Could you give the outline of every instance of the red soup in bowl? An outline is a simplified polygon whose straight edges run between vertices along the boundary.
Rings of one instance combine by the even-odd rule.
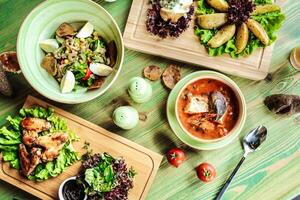
[[[188,133],[197,139],[208,141],[216,141],[230,134],[230,132],[235,126],[239,118],[239,103],[235,93],[227,84],[218,80],[207,78],[199,79],[186,85],[181,92],[177,100],[177,117],[182,128]]]

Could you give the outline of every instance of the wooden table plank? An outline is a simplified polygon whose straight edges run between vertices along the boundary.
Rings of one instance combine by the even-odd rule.
[[[180,200],[213,199],[239,160],[243,152],[238,138],[229,146],[219,150],[209,151],[197,151],[183,145],[172,132],[167,122],[165,109],[166,101],[169,91],[163,87],[159,81],[152,83],[154,91],[153,100],[146,104],[141,105],[132,103],[139,111],[147,113],[148,117],[147,122],[141,122],[137,128],[129,131],[124,131],[115,127],[111,120],[111,114],[114,108],[130,100],[126,92],[126,83],[129,77],[140,76],[143,67],[154,63],[164,68],[169,63],[175,63],[169,60],[132,51],[126,49],[124,67],[119,78],[108,93],[86,104],[72,105],[64,105],[50,101],[48,102],[129,139],[163,155],[170,147],[179,146],[187,151],[187,161],[180,168],[176,169],[170,166],[164,158],[147,200]],[[262,101],[268,95],[276,93],[292,93],[300,95],[300,74],[291,67],[288,61],[288,57],[292,48],[300,44],[300,1],[289,0],[286,4],[284,10],[288,19],[279,33],[279,37],[274,50],[271,70],[273,78],[271,82],[262,81],[257,82],[235,77],[232,77],[241,88],[246,98],[248,110],[247,122],[241,135],[240,139],[250,130],[258,124],[263,124],[268,127],[269,133],[268,138],[262,149],[248,158],[226,194],[225,199],[262,199],[266,200],[281,199],[290,199],[300,193],[300,136],[299,132],[300,122],[300,115],[285,117],[279,117],[272,114],[263,106]],[[20,24],[33,7],[43,0],[0,0],[0,52],[14,49],[17,35]],[[16,90],[16,96],[11,99],[0,96],[0,126],[4,123],[6,116],[17,112],[24,102],[28,94],[45,99],[32,89],[22,75],[9,75]],[[118,0],[114,3],[106,3],[102,0],[97,2],[104,6],[115,18],[119,26],[123,32],[132,0]],[[207,184],[201,183],[196,177],[194,168],[200,163],[205,161],[212,163],[217,168],[217,177],[214,182]],[[19,190],[12,186],[0,181],[0,199],[33,199],[35,198]],[[193,66],[177,63],[184,67],[182,74],[186,75],[200,69]]]

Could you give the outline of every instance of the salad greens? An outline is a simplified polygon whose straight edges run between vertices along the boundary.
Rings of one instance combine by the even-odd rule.
[[[81,170],[77,178],[77,184],[83,185],[85,194],[86,193],[90,199],[128,199],[129,190],[133,188],[133,179],[136,174],[132,168],[128,170],[125,162],[123,158],[116,159],[106,153],[102,154],[98,154],[90,155],[83,161]]]
[[[117,184],[116,178],[113,169],[114,158],[113,158],[109,155],[105,153],[101,155],[101,162],[95,167],[86,169],[84,173],[84,181],[88,184],[83,185],[85,186],[85,193],[91,195],[98,193],[108,192],[112,190]]]
[[[20,110],[18,115],[14,117],[10,116],[7,116],[8,126],[3,126],[0,130],[0,151],[3,156],[3,161],[9,162],[11,167],[16,169],[20,169],[20,162],[18,152],[19,148],[19,144],[22,144],[21,137],[21,130],[20,126],[21,120],[27,117],[33,117],[43,119],[45,119],[50,122],[52,126],[50,130],[42,132],[43,135],[50,134],[56,131],[61,131],[65,132],[69,134],[69,140],[64,146],[60,152],[58,158],[53,161],[46,163],[39,164],[31,176],[27,177],[31,180],[41,181],[49,178],[54,177],[63,172],[65,168],[69,166],[79,159],[77,153],[74,149],[71,142],[79,139],[77,136],[67,128],[67,124],[65,120],[59,117],[54,114],[54,110],[51,108],[46,108],[36,106],[31,108],[23,108]]]
[[[217,30],[210,30],[201,28],[197,25],[195,28],[195,35],[199,37],[200,43],[205,46],[208,50],[208,54],[211,56],[218,56],[222,55],[226,53],[230,54],[231,57],[236,58],[242,56],[250,55],[253,52],[258,48],[264,46],[257,37],[256,38],[252,32],[249,32],[249,40],[247,45],[245,49],[239,54],[236,53],[237,49],[235,45],[235,37],[229,40],[228,42],[217,48],[212,48],[207,45],[208,41],[216,34]],[[270,39],[270,45],[276,40],[276,36],[275,32],[281,27],[282,23],[285,19],[285,15],[279,11],[275,11],[255,16],[250,16],[255,20],[261,24],[266,31]],[[205,0],[198,0],[197,4],[198,8],[196,12],[198,15],[215,13],[215,10],[208,6]],[[271,4],[273,0],[254,0],[255,5],[267,4]]]

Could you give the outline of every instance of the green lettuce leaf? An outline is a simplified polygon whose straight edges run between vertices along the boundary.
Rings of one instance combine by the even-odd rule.
[[[196,11],[197,16],[198,15],[209,14],[215,13],[214,9],[213,9],[207,5],[206,1],[204,0],[198,0],[197,4],[198,8]]]
[[[20,139],[20,132],[18,132],[14,130],[9,130],[6,126],[2,126],[4,127],[0,128],[0,138],[4,138],[8,140],[15,140]]]
[[[16,169],[19,170],[20,168],[20,162],[18,158],[17,158],[14,160],[10,161],[10,165],[11,167]]]
[[[16,151],[4,151],[2,152],[3,160],[6,161],[12,161],[18,158],[18,152]]]
[[[34,106],[36,107],[28,108],[22,108],[19,113],[20,117],[33,117],[45,119],[50,116],[54,113],[54,109],[49,107],[50,108],[42,108],[44,107]]]
[[[52,116],[47,117],[47,122],[48,120],[51,124],[50,132],[53,133],[51,132],[61,131],[66,132],[68,130],[67,123],[65,120],[55,115],[50,115]]]
[[[254,2],[256,5],[260,5],[263,4],[261,5],[266,4],[272,4],[273,2],[273,0],[254,0]]]
[[[6,119],[10,124],[14,130],[19,131],[20,131],[20,123],[23,118],[18,116],[17,116],[14,118],[13,118],[10,116],[9,115]]]

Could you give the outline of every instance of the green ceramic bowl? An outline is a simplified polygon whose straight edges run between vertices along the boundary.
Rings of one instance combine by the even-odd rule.
[[[241,91],[237,85],[231,79],[224,75],[216,72],[210,71],[200,71],[190,74],[185,77],[179,82],[176,85],[172,90],[169,96],[167,104],[167,115],[169,123],[173,131],[180,140],[186,144],[196,149],[205,150],[211,150],[220,148],[225,146],[232,142],[239,134],[244,126],[246,118],[247,113],[246,112],[246,103],[243,95]],[[204,78],[213,78],[219,80],[221,80],[232,88],[239,100],[240,113],[238,121],[236,125],[232,131],[225,137],[224,137],[219,140],[211,141],[209,142],[200,140],[190,134],[185,130],[183,128],[180,123],[176,113],[176,102],[178,98],[179,94],[181,94],[182,89],[186,87],[186,85],[197,80]]]
[[[36,7],[26,18],[22,25],[18,36],[17,49],[18,60],[20,64],[23,74],[32,87],[38,91],[39,93],[52,100],[63,103],[72,104],[85,102],[93,99],[101,95],[107,91],[117,78],[117,77],[121,70],[124,54],[124,47],[121,33],[115,21],[107,11],[95,2],[87,0],[47,0]],[[61,94],[59,85],[55,79],[40,66],[41,61],[44,56],[44,52],[39,48],[39,42],[53,37],[57,28],[64,22],[72,23],[79,22],[85,22],[87,21],[91,22],[94,26],[95,30],[100,33],[103,38],[107,41],[113,40],[116,42],[118,55],[116,64],[113,72],[105,81],[101,88],[89,91],[79,91],[66,94]]]

